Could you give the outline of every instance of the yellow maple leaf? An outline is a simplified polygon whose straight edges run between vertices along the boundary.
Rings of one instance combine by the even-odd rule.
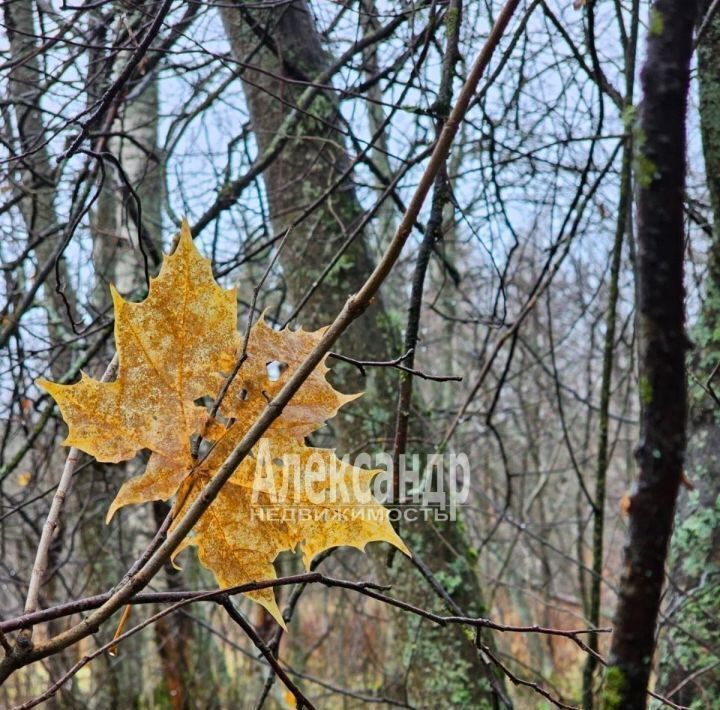
[[[199,431],[207,416],[206,410],[193,404],[198,398],[216,394],[223,373],[232,367],[238,336],[236,329],[236,291],[220,288],[214,280],[210,263],[201,257],[193,243],[188,226],[185,222],[175,254],[166,257],[158,277],[151,281],[148,297],[141,303],[128,303],[111,287],[115,316],[115,340],[119,358],[118,377],[114,382],[102,383],[83,373],[80,382],[65,386],[42,379],[37,383],[55,399],[70,430],[64,444],[77,447],[104,462],[117,462],[131,458],[143,448],[170,459],[190,460],[190,435]]]
[[[321,338],[324,331],[274,330],[261,317],[250,332],[245,359],[222,401],[218,419],[210,419],[208,409],[197,404],[202,397],[215,398],[239,355],[243,340],[236,328],[236,291],[222,289],[214,280],[210,263],[196,249],[185,221],[175,253],[166,257],[158,277],[152,280],[148,297],[141,303],[128,303],[113,290],[116,344],[119,357],[117,380],[105,384],[83,374],[78,384],[62,385],[42,379],[37,383],[54,397],[70,430],[64,444],[75,446],[102,461],[116,462],[132,458],[140,449],[152,452],[144,473],[125,482],[108,510],[107,521],[123,506],[174,497],[173,520],[177,523],[270,400],[277,393]],[[302,440],[357,396],[338,393],[326,379],[328,369],[324,361],[320,363],[246,459],[240,465],[175,553],[196,545],[200,561],[213,572],[221,588],[275,578],[274,561],[280,552],[301,548],[306,567],[318,553],[343,544],[363,549],[369,541],[386,541],[409,553],[389,522],[387,510],[371,495],[371,480],[377,472],[360,469],[338,459],[333,450],[307,447]],[[283,624],[272,588],[248,594]],[[199,433],[211,446],[197,461],[192,458],[191,438]]]

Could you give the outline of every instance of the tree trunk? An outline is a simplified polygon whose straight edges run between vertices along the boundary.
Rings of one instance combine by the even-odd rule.
[[[33,250],[40,268],[54,260],[58,242],[63,236],[55,209],[57,174],[52,166],[48,150],[44,143],[46,138],[40,107],[45,79],[39,62],[32,0],[18,0],[3,4],[3,19],[9,42],[12,68],[9,73],[9,92],[15,115],[16,130],[13,136],[18,154],[22,156],[16,188],[24,193],[19,206],[25,224],[28,245],[35,244]],[[69,322],[68,308],[75,315],[75,297],[64,262],[61,258],[57,266],[63,293],[57,292],[53,270],[43,285],[43,302],[47,311],[48,342],[61,350],[59,356],[51,359],[50,368],[54,379],[61,379],[69,371],[72,361],[73,350],[62,345],[72,332]],[[59,676],[72,661],[72,653],[65,652],[47,660],[47,668],[53,677]],[[60,526],[51,545],[48,556],[48,570],[54,570],[61,558],[63,530]],[[65,701],[71,704],[77,684],[71,681],[63,686],[59,697],[51,700],[48,707],[55,707]],[[51,575],[41,593],[52,598],[57,585],[58,575]],[[62,470],[63,453],[56,448],[50,468],[58,475]],[[32,538],[25,541],[32,553],[24,558],[32,561],[38,538]],[[48,510],[42,505],[35,510],[39,518],[38,531]],[[52,622],[48,625],[51,633],[59,630],[60,624]]]
[[[95,310],[102,314],[111,308],[110,284],[129,300],[138,300],[146,291],[145,266],[140,239],[146,252],[159,253],[162,242],[162,208],[164,192],[163,162],[158,154],[157,139],[159,101],[157,79],[138,76],[136,82],[145,81],[145,88],[131,99],[124,102],[113,125],[114,136],[109,140],[108,148],[118,163],[106,163],[104,184],[92,219],[93,237],[93,261],[96,280],[91,300]],[[204,696],[193,697],[195,687],[191,664],[192,623],[187,616],[176,614],[161,620],[155,627],[155,644],[162,672],[158,678],[152,678],[143,667],[143,638],[130,638],[120,649],[124,662],[109,668],[116,691],[124,702],[141,702],[144,685],[137,681],[145,675],[154,688],[153,699],[177,710],[190,707]],[[154,527],[159,527],[169,510],[169,505],[158,501],[153,506],[154,516],[148,508],[127,511],[121,521],[114,522],[125,526],[124,535],[132,540],[148,523],[148,515]],[[96,527],[105,525],[101,517],[88,521],[82,530],[87,545],[93,547],[93,540],[103,539]],[[184,588],[182,572],[166,564],[165,577],[168,590]],[[101,586],[108,586],[115,581],[118,570],[110,570],[110,577],[102,581]],[[116,465],[113,477],[119,477]],[[131,467],[124,466],[127,476]]]
[[[28,236],[28,245],[37,242],[34,250],[40,267],[52,259],[58,242],[63,235],[56,213],[55,206],[57,175],[51,163],[48,149],[44,144],[46,137],[40,107],[45,80],[39,64],[33,8],[33,3],[29,0],[4,3],[3,15],[9,41],[13,68],[9,74],[10,99],[15,110],[16,135],[22,168],[19,188],[24,194],[20,206]],[[66,299],[55,289],[55,275],[53,271],[44,285],[44,300],[48,313],[48,329],[51,342],[58,345],[72,333],[67,308],[75,314],[75,297],[64,262],[61,258],[58,269]],[[69,369],[72,353],[69,348],[50,364],[54,379],[60,379]]]
[[[110,304],[109,284],[113,284],[121,295],[137,299],[145,289],[144,261],[140,246],[140,238],[144,240],[143,248],[159,252],[162,241],[162,207],[164,191],[163,165],[157,149],[158,95],[157,83],[153,78],[138,96],[124,103],[112,128],[118,134],[109,140],[108,149],[116,158],[124,174],[124,180],[112,164],[106,164],[106,181],[99,197],[93,217],[93,258],[96,280],[92,301],[95,308],[103,312]],[[141,206],[139,214],[135,195]]]
[[[329,65],[307,2],[298,0],[262,11],[224,2],[220,10],[235,59],[263,70],[243,69],[244,89],[260,153],[266,149],[289,113],[301,90],[288,80],[311,80]],[[420,627],[405,614],[392,614],[392,636],[385,666],[384,694],[426,706],[489,707],[498,700],[475,646],[462,630],[440,630],[424,624]],[[276,233],[291,224],[310,204],[332,187],[349,164],[339,127],[339,108],[332,92],[320,92],[278,159],[263,174],[273,228]],[[364,214],[350,180],[345,178],[335,187],[318,210],[293,231],[280,259],[292,300],[299,301]],[[452,595],[458,606],[471,616],[486,614],[475,572],[473,555],[461,527],[454,523],[408,525],[401,530],[410,548],[441,569],[434,570],[455,580]],[[330,322],[350,294],[357,290],[372,268],[373,259],[363,234],[359,234],[301,312],[301,323],[313,328]],[[397,356],[401,338],[389,327],[389,318],[378,298],[362,319],[341,338],[339,350],[360,359],[386,359]],[[368,408],[372,402],[374,426],[379,421],[386,431],[394,413],[397,379],[394,373],[381,370],[372,373],[366,382],[352,369],[341,369],[342,388],[349,392],[365,389]],[[386,568],[386,550],[369,548],[379,577],[392,584],[394,595],[421,606],[438,608],[432,592],[409,562],[396,559],[391,569]],[[362,429],[353,418],[340,416],[337,445],[342,453],[378,436],[378,431]]]
[[[720,404],[707,389],[712,388],[717,392],[715,369],[720,362],[720,13],[716,12],[703,32],[698,49],[698,75],[700,95],[700,115],[706,174],[712,211],[713,229],[708,264],[708,283],[700,319],[691,332],[695,346],[690,363],[692,375],[690,397],[688,453],[686,473],[695,490],[682,494],[679,507],[679,522],[672,541],[672,586],[668,608],[668,621],[662,643],[659,690],[681,706],[715,707],[720,704],[720,517]],[[699,22],[710,9],[711,0],[702,0]]]
[[[685,181],[686,111],[695,4],[678,0],[657,0],[651,8],[646,62],[642,74],[643,99],[636,174],[638,186],[637,231],[638,326],[641,412],[641,434],[637,449],[638,479],[629,501],[629,529],[604,696],[606,706],[631,710],[645,707],[655,645],[656,624],[664,578],[664,570],[679,484],[681,480],[685,445],[686,405],[685,355],[687,348],[684,307],[684,189]]]

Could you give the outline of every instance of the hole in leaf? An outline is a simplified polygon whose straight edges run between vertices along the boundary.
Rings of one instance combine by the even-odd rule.
[[[288,366],[288,364],[283,362],[277,361],[271,361],[265,364],[266,366],[269,380],[274,382],[279,380],[282,373]]]

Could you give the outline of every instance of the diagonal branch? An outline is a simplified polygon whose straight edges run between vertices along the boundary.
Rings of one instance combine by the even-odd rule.
[[[25,614],[30,614],[38,610],[39,592],[47,567],[48,554],[53,535],[58,525],[61,510],[75,470],[80,452],[78,448],[72,447],[68,452],[65,464],[53,498],[49,512],[42,531],[30,577],[30,581],[24,609]],[[107,367],[101,379],[102,382],[107,382],[115,376],[119,360],[116,354]],[[29,644],[32,636],[32,627],[22,631],[22,640],[18,639],[20,644]]]
[[[274,654],[249,622],[236,608],[229,597],[225,594],[219,601],[230,617],[244,632],[251,640],[272,668],[274,672],[282,681],[295,698],[297,710],[305,708],[309,710],[316,708],[290,678],[283,668]]]

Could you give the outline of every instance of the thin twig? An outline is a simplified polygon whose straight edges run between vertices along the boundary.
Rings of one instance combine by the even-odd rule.
[[[413,354],[413,349],[409,349],[405,354],[391,360],[382,361],[366,360],[360,360],[332,351],[328,353],[328,356],[351,364],[358,368],[362,375],[366,377],[365,367],[377,367],[381,368],[388,367],[395,368],[426,380],[430,380],[439,382],[456,381],[462,381],[462,376],[448,376],[432,375],[402,364],[401,363]]]
[[[72,447],[68,452],[67,458],[51,504],[49,512],[42,531],[30,577],[30,581],[24,609],[26,614],[36,611],[38,606],[40,589],[47,567],[48,554],[52,538],[58,525],[62,507],[74,474],[80,452],[78,448]],[[107,382],[115,376],[119,360],[117,353],[107,367],[100,382]],[[22,645],[27,645],[31,642],[32,628],[27,628],[17,641]]]
[[[507,668],[491,650],[489,647],[481,643],[478,638],[477,644],[482,650],[514,685],[520,685],[531,689],[548,700],[551,703],[557,707],[569,710],[578,710],[577,706],[567,704],[563,702],[558,698],[554,698],[550,693],[535,682],[522,679]]]
[[[57,162],[62,162],[76,153],[92,128],[105,113],[135,71],[140,62],[145,56],[152,42],[156,37],[164,20],[171,8],[172,0],[166,0],[159,9],[146,34],[131,56],[120,74],[102,98],[89,118],[82,123],[80,132],[75,138],[70,146],[59,158]]]
[[[294,682],[289,677],[278,661],[274,654],[253,627],[235,607],[229,597],[225,595],[218,600],[233,621],[241,627],[270,665],[275,673],[282,681],[295,698],[297,709],[307,708],[311,710],[315,707]]]
[[[335,586],[361,592],[367,589],[382,591],[388,590],[389,586],[366,582],[355,582],[334,578],[315,572],[311,572],[269,580],[250,582],[227,589],[205,590],[184,590],[138,593],[128,600],[129,604],[146,604],[173,603],[184,600],[197,601],[215,601],[215,598],[223,594],[233,595],[265,589],[299,584],[318,583],[331,587]],[[0,621],[0,631],[7,632],[99,608],[111,598],[113,591],[79,599],[11,619]]]
[[[694,41],[694,49],[697,49],[705,33],[709,27],[715,15],[720,8],[720,0],[714,0],[709,8],[701,22]]]

